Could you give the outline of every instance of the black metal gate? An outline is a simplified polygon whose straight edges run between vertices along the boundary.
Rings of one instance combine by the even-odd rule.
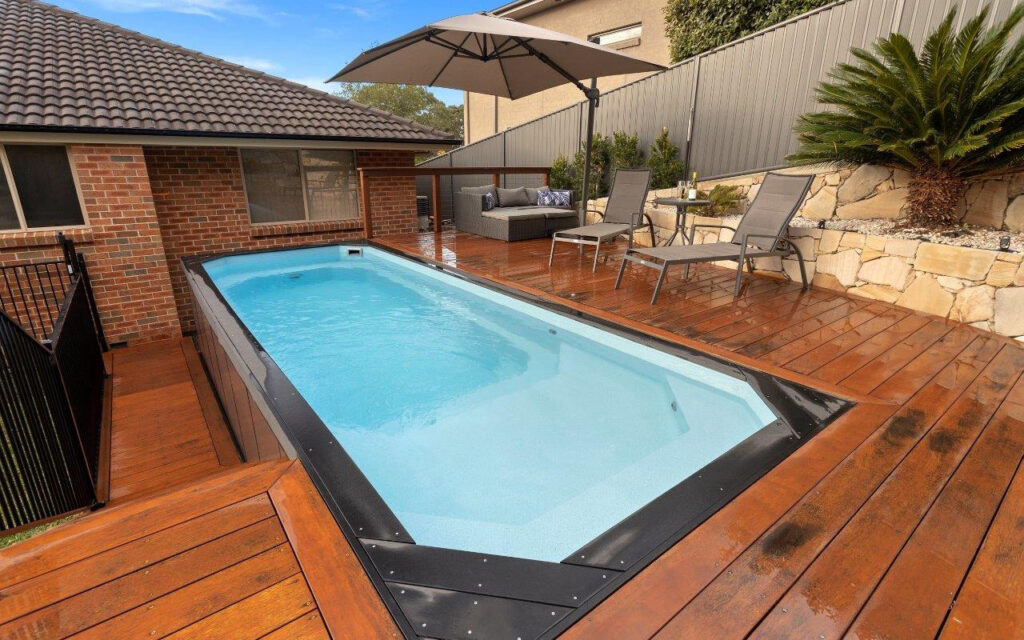
[[[34,522],[100,503],[97,486],[102,474],[100,455],[103,438],[103,404],[106,373],[102,355],[105,343],[82,258],[71,242],[60,236],[66,260],[0,267],[0,392],[0,531],[22,527]]]

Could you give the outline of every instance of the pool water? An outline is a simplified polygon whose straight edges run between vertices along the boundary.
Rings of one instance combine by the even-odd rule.
[[[230,256],[207,262],[204,267],[232,308],[326,425],[418,544],[555,562],[560,561],[777,418],[745,380],[697,364],[371,247],[351,256],[343,246]]]

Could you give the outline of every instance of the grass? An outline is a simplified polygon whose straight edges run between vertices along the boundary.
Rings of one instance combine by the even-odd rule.
[[[20,531],[0,538],[0,550],[17,543],[28,539],[34,536],[72,521],[83,515],[79,513],[59,518],[41,525]]]

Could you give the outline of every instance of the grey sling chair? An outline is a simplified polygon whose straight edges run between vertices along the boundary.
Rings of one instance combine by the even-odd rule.
[[[556,231],[552,236],[552,243],[549,258],[549,268],[552,266],[556,243],[563,242],[578,244],[581,252],[584,245],[595,246],[595,250],[592,271],[596,270],[601,243],[606,242],[624,234],[629,234],[629,246],[632,246],[633,230],[646,226],[651,236],[652,245],[656,243],[653,221],[644,211],[644,206],[647,196],[651,174],[650,170],[632,170],[618,169],[616,173],[601,222],[580,227]]]
[[[803,202],[814,176],[768,173],[752,203],[736,227],[732,241],[693,245],[696,228],[730,228],[725,225],[695,224],[690,229],[689,244],[650,248],[627,248],[615,284],[616,290],[620,286],[627,264],[632,262],[660,271],[651,300],[652,305],[657,301],[668,267],[678,264],[685,265],[684,278],[688,277],[690,263],[732,260],[737,262],[734,296],[739,296],[744,262],[753,271],[752,258],[771,256],[787,257],[795,254],[798,259],[803,288],[808,286],[803,257],[798,247],[788,239],[788,225]]]

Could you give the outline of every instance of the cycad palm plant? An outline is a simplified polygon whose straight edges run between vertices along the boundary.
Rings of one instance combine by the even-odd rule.
[[[904,169],[910,173],[907,208],[909,224],[937,227],[955,225],[968,178],[1024,164],[1024,38],[1013,41],[1013,32],[1024,17],[1024,6],[1017,6],[1002,23],[986,30],[989,11],[987,6],[958,31],[954,31],[955,7],[929,36],[919,53],[901,33],[877,40],[873,51],[853,49],[854,64],[839,64],[816,90],[818,102],[832,108],[825,111],[802,115],[795,128],[801,147],[787,159],[794,164],[821,162],[843,165],[868,163]]]

